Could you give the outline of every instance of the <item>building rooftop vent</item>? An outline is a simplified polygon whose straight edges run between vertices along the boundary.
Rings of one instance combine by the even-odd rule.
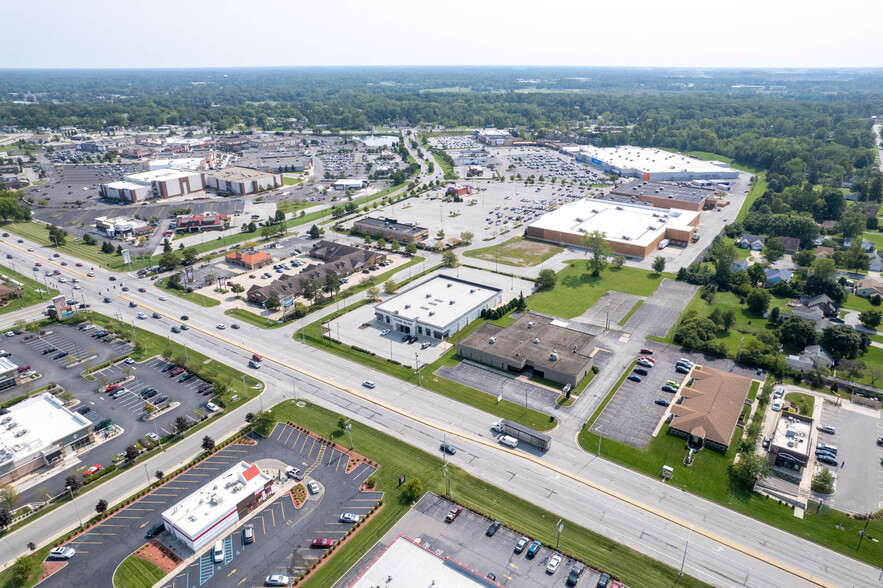
[[[454,301],[453,299],[449,301],[449,305],[451,305],[455,304],[455,299]]]
[[[489,342],[489,344],[494,344],[495,342],[495,337],[490,337]]]
[[[528,329],[532,329],[534,324],[532,321],[530,322],[528,322],[527,327]]]
[[[538,338],[534,338],[533,341],[534,344],[538,344],[539,343],[539,339]]]
[[[446,287],[449,288],[453,287],[452,286],[451,282],[450,284],[449,282]]]
[[[553,350],[551,354],[550,355],[550,361],[557,361],[558,359],[558,354],[556,350]]]

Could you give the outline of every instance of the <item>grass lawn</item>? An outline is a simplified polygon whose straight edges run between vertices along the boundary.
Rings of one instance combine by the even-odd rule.
[[[455,356],[455,346],[433,363],[421,366],[421,383],[424,388],[487,412],[501,418],[506,418],[538,430],[549,430],[556,424],[550,421],[548,415],[529,409],[507,400],[497,403],[497,397],[435,375],[435,371],[443,365],[454,367],[460,362]],[[391,362],[379,355],[372,355],[322,337],[319,322],[334,319],[369,302],[362,300],[305,327],[294,333],[293,337],[305,341],[312,346],[403,380],[417,383],[418,374],[412,365],[404,365]],[[483,324],[483,320],[476,320],[447,340],[453,344]],[[493,323],[505,326],[513,321],[507,316]]]
[[[415,449],[395,438],[377,431],[358,421],[352,421],[352,439],[358,451],[382,465],[375,475],[379,489],[385,492],[384,507],[341,548],[335,551],[335,555],[303,584],[308,587],[330,586],[388,531],[411,507],[402,499],[402,490],[397,487],[399,474],[405,474],[408,480],[419,479],[426,490],[444,494],[444,475],[441,458]],[[594,567],[603,569],[633,586],[672,586],[677,579],[677,570],[665,565],[572,522],[562,521],[567,530],[561,535],[561,550],[584,560]],[[449,465],[448,471],[452,492],[459,502],[479,513],[491,514],[505,524],[548,545],[555,542],[554,526],[549,522],[559,519],[556,515],[537,507],[529,501],[509,494],[469,475],[456,466]],[[344,434],[338,427],[338,414],[309,404],[303,408],[297,408],[293,401],[287,401],[271,409],[278,420],[294,422],[327,438]],[[684,575],[678,586],[705,586],[702,582]]]
[[[220,305],[220,301],[214,298],[195,292],[186,292],[182,290],[171,288],[167,286],[168,278],[164,278],[155,282],[156,286],[166,292],[179,298],[186,300],[203,307],[211,307]]]
[[[715,307],[725,310],[730,309],[735,310],[735,322],[729,331],[718,331],[715,338],[722,341],[726,344],[729,355],[735,356],[738,352],[743,335],[753,336],[768,328],[768,320],[754,314],[741,304],[738,297],[730,292],[719,292],[715,296],[711,305],[706,306],[706,302],[697,293],[684,311],[694,310],[703,316],[708,316]],[[783,316],[789,313],[791,308],[787,306],[788,298],[777,297],[773,295],[770,301],[770,308],[778,307]]]
[[[299,184],[303,182],[303,178],[299,178],[291,177],[283,175],[283,179],[284,185],[289,186],[295,185]]]
[[[796,392],[790,392],[785,394],[784,399],[797,405],[800,415],[808,416],[812,417],[814,406],[814,396],[808,394]]]
[[[20,284],[23,290],[23,294],[21,298],[11,298],[4,302],[0,302],[0,314],[13,312],[44,301],[48,303],[51,298],[58,295],[58,291],[54,289],[47,289],[45,285],[34,280],[33,278],[14,271],[3,265],[2,270],[2,275],[4,282],[11,280]],[[38,288],[44,290],[42,294],[37,292]],[[14,283],[9,285],[14,288]]]
[[[744,259],[748,259],[752,251],[748,248],[744,248],[735,246],[735,239],[724,236],[723,239],[724,243],[730,245],[734,245],[737,253],[737,258]]]
[[[114,588],[150,588],[165,576],[162,570],[157,566],[141,558],[134,555],[129,555],[119,566],[116,570],[113,577],[113,582]]]
[[[846,300],[840,305],[843,308],[860,312],[874,309],[879,310],[883,310],[883,306],[873,306],[869,300],[851,293],[846,295]]]
[[[278,321],[272,318],[268,324],[267,317],[261,316],[253,312],[243,309],[235,308],[226,310],[225,310],[223,314],[240,320],[246,323],[263,328],[276,328],[285,324],[283,322],[276,322]]]
[[[320,203],[298,200],[284,200],[277,202],[277,210],[281,210],[284,214],[295,213],[305,209],[317,206]]]
[[[454,177],[453,167],[445,162],[442,158],[437,156],[435,152],[431,152],[432,157],[438,167],[438,168],[442,170],[445,178]]]
[[[864,363],[868,368],[874,367],[883,369],[883,348],[873,346],[869,346],[863,355],[858,359]],[[880,387],[883,383],[880,378],[875,379],[874,384],[868,370],[862,370],[860,377],[854,378],[848,378],[844,372],[841,376],[848,379],[852,379],[856,382],[873,386]]]
[[[31,588],[37,584],[39,579],[39,573],[33,576],[23,583],[14,577],[12,566],[0,572],[0,588]],[[47,557],[52,545],[50,544],[34,552],[31,556],[27,556],[41,564]]]
[[[865,541],[861,550],[857,552],[858,532],[864,525],[864,521],[855,520],[840,512],[823,510],[819,515],[808,511],[803,519],[795,517],[791,508],[747,490],[731,482],[727,469],[734,459],[742,431],[736,428],[726,455],[707,448],[697,454],[691,467],[683,466],[683,459],[687,452],[684,439],[667,434],[667,423],[644,451],[603,437],[601,441],[601,456],[629,468],[658,479],[664,464],[674,468],[673,478],[666,483],[713,501],[735,511],[873,565],[883,561],[883,544]],[[598,437],[586,427],[580,432],[578,439],[580,446],[588,453],[597,453]],[[879,537],[883,532],[883,519],[872,520],[869,529],[871,536]],[[589,421],[593,422],[600,412],[600,407]]]
[[[518,267],[525,267],[538,265],[553,256],[563,251],[562,247],[552,245],[524,239],[523,237],[516,237],[498,245],[466,251],[462,254],[466,257],[471,257]]]
[[[610,290],[643,296],[651,295],[664,277],[675,278],[670,274],[658,274],[654,272],[628,267],[604,269],[599,277],[593,277],[586,269],[585,259],[576,259],[569,262],[570,266],[557,273],[558,280],[556,286],[551,290],[535,293],[527,299],[529,309],[566,318],[572,318],[582,314]]]
[[[883,250],[883,233],[873,232],[867,232],[863,234],[864,238],[876,244],[878,250]]]

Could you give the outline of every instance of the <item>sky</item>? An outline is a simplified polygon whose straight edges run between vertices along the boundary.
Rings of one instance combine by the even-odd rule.
[[[35,2],[3,0],[0,5],[5,50],[0,58],[0,68],[162,68],[349,65],[534,65],[736,67],[883,67],[883,28],[879,24],[879,0],[747,0],[724,2],[709,0],[443,0],[431,2],[422,0],[147,0],[141,3],[124,0],[42,0]]]

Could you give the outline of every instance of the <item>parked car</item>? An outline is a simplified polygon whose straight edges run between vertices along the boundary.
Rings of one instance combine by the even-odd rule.
[[[687,367],[683,365],[678,365],[676,368],[676,372],[682,374],[687,374],[690,372],[690,368]]]
[[[817,460],[822,463],[836,467],[838,466],[838,461],[833,457],[827,454],[817,455]]]
[[[287,477],[295,479],[301,479],[300,472],[299,468],[291,466],[287,466],[285,471]]]
[[[87,476],[93,475],[102,469],[102,467],[100,464],[96,464],[92,466],[91,466],[84,471],[84,475]]]
[[[764,437],[763,441],[762,442],[762,447],[765,449],[769,449],[771,444],[771,439],[768,437]]]
[[[824,450],[836,455],[839,449],[835,446],[827,444],[819,444],[817,448],[818,449]]]
[[[210,411],[211,412],[218,412],[220,409],[217,405],[209,401],[206,405],[206,409]]]
[[[638,374],[642,376],[647,376],[649,373],[646,368],[641,367],[637,367],[633,369],[634,373]]]
[[[164,528],[164,523],[160,522],[152,526],[147,532],[145,536],[145,540],[150,540],[158,536],[163,532]]]
[[[214,545],[212,552],[213,556],[213,563],[223,563],[225,556],[225,551],[224,544],[223,540],[218,540]]]
[[[321,548],[326,549],[332,547],[334,542],[330,539],[324,538],[315,538],[311,543],[311,547],[316,548]]]
[[[494,520],[489,527],[486,532],[486,536],[490,537],[494,535],[501,526],[501,522],[498,520]]]
[[[580,562],[575,562],[572,567],[566,581],[566,586],[576,586],[578,583],[582,574],[585,570],[585,566]]]
[[[654,352],[652,349],[648,348],[645,347],[640,350],[640,353],[650,355],[654,353]]]
[[[361,516],[351,513],[342,513],[339,518],[339,522],[344,523],[356,523],[361,520]]]
[[[676,393],[677,391],[677,387],[672,386],[668,384],[664,385],[663,385],[661,389],[666,392],[672,393]]]
[[[253,526],[249,524],[244,527],[243,532],[243,541],[246,545],[254,542],[254,530]]]
[[[550,574],[554,574],[557,570],[560,564],[562,559],[561,555],[556,553],[550,559],[546,567],[546,573]]]
[[[319,492],[319,488],[318,484],[314,481],[310,481],[307,485],[308,490],[312,494],[318,494]]]
[[[637,365],[647,368],[652,368],[653,364],[650,362],[646,360],[637,360]]]
[[[836,431],[834,427],[829,425],[818,425],[817,428],[818,430],[827,434],[836,434]]]
[[[527,547],[530,542],[530,538],[523,536],[517,542],[514,549],[514,553],[521,553]]]
[[[632,374],[628,376],[628,380],[640,383],[642,380],[640,376]]]
[[[277,575],[269,575],[265,580],[265,585],[275,587],[285,587],[290,586],[291,580],[288,576],[284,575]]]
[[[602,573],[596,585],[596,588],[608,588],[610,583],[611,578],[609,574],[605,573]]]
[[[532,558],[536,556],[542,546],[541,542],[538,540],[534,540],[531,544],[527,551],[527,557]]]
[[[667,407],[671,404],[670,403],[667,399],[662,398],[658,398],[655,400],[655,404],[662,406]]]
[[[49,553],[49,557],[55,559],[69,559],[73,557],[76,552],[73,548],[65,546],[62,546],[51,549]]]

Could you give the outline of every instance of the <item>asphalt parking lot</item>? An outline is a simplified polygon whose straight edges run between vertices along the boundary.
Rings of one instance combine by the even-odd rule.
[[[344,588],[399,535],[404,535],[442,556],[449,557],[483,575],[490,573],[495,575],[497,583],[506,586],[529,587],[563,587],[574,562],[567,557],[563,558],[555,575],[546,574],[546,565],[555,550],[544,545],[534,558],[528,558],[525,551],[519,554],[514,553],[515,545],[522,535],[502,526],[492,538],[485,535],[491,520],[466,509],[451,523],[445,522],[445,516],[455,504],[445,499],[428,492],[415,507],[410,511],[350,570],[335,584],[335,588]],[[595,586],[600,574],[587,567],[578,584],[587,588]]]
[[[278,424],[268,439],[261,441],[260,447],[267,447],[274,457],[301,469],[306,475],[304,482],[314,479],[320,486],[319,494],[310,496],[301,509],[295,510],[289,494],[280,497],[248,522],[255,529],[255,542],[244,546],[242,539],[242,523],[223,537],[227,545],[225,563],[212,564],[210,551],[176,574],[163,588],[184,588],[202,585],[210,581],[213,587],[260,586],[267,575],[280,573],[294,578],[321,556],[322,550],[310,548],[312,539],[325,538],[338,541],[353,525],[339,522],[340,513],[348,512],[363,516],[383,497],[381,492],[359,492],[359,485],[376,470],[363,464],[349,474],[345,474],[348,456],[317,442],[313,438],[286,425]]]
[[[86,388],[87,382],[79,374],[90,365],[98,365],[112,358],[123,356],[131,351],[132,346],[124,341],[106,343],[91,337],[89,332],[80,331],[77,327],[59,324],[45,330],[45,335],[26,333],[12,337],[0,337],[0,348],[13,354],[7,358],[18,365],[29,365],[42,377],[29,384],[22,384],[0,392],[0,401],[5,401],[53,382],[76,394]],[[95,354],[97,358],[72,368],[65,368],[70,362],[70,357],[83,358]],[[56,347],[59,351],[44,355],[43,350]],[[53,360],[54,355],[63,351],[67,353],[65,357]]]
[[[496,396],[501,395],[507,400],[522,405],[526,403],[529,408],[540,411],[547,412],[557,409],[556,400],[559,395],[558,391],[535,385],[527,381],[516,379],[517,374],[506,374],[465,361],[453,367],[443,366],[435,372],[437,375]]]
[[[837,482],[835,494],[825,497],[825,504],[846,512],[865,514],[883,508],[883,465],[881,459],[883,448],[876,445],[876,439],[883,436],[883,421],[880,417],[880,413],[861,406],[854,406],[846,402],[840,405],[835,405],[824,402],[820,424],[832,425],[837,430],[836,434],[832,435],[816,431],[816,442],[813,447],[813,452],[820,442],[838,447],[837,460],[840,466],[833,468],[817,463],[817,467],[828,467],[836,470]]]
[[[641,449],[647,446],[660,420],[666,413],[666,407],[655,404],[655,399],[662,398],[670,402],[675,399],[675,394],[665,392],[660,389],[670,379],[680,386],[686,376],[676,372],[675,367],[677,361],[681,358],[689,359],[699,365],[706,365],[727,371],[732,371],[750,377],[755,377],[752,369],[735,366],[733,361],[707,357],[703,354],[682,349],[676,346],[661,346],[648,341],[646,346],[654,350],[653,356],[656,360],[653,368],[647,368],[648,376],[641,376],[642,382],[634,382],[626,379],[592,426],[591,431],[605,438],[616,440]]]

